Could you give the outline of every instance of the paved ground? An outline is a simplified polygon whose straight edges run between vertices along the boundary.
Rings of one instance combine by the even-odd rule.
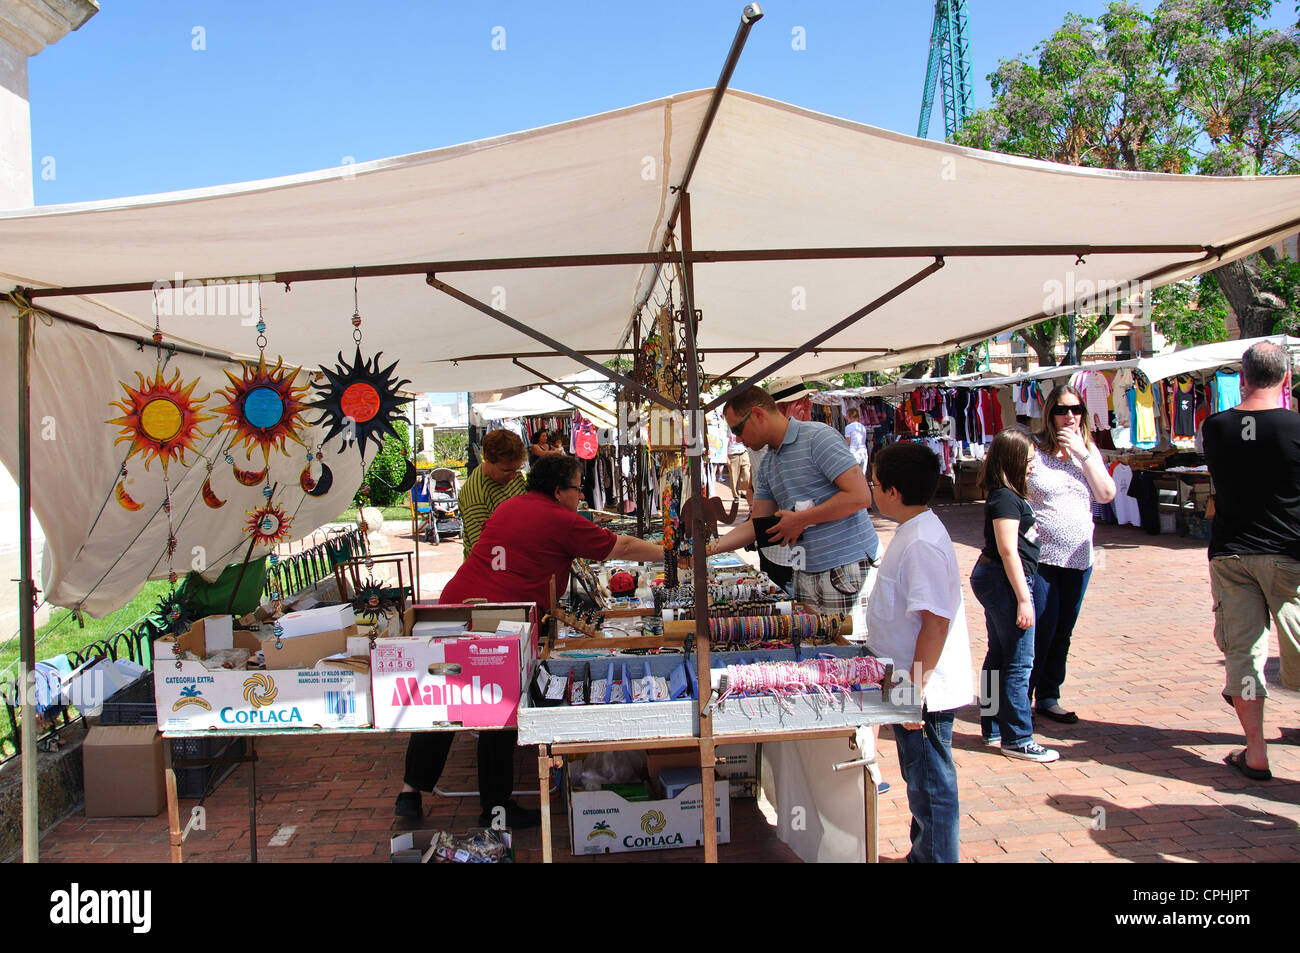
[[[1212,622],[1204,544],[1171,537],[1150,537],[1134,527],[1098,527],[1099,559],[1075,637],[1063,702],[1084,719],[1076,726],[1038,725],[1038,739],[1063,751],[1061,761],[1045,766],[1012,761],[981,746],[975,707],[960,711],[953,742],[962,792],[962,859],[980,862],[1211,861],[1300,861],[1300,693],[1277,691],[1266,713],[1274,782],[1250,782],[1220,762],[1240,741],[1237,719],[1221,700],[1222,662],[1210,636]],[[382,735],[344,741],[266,739],[258,745],[260,860],[386,860],[393,797],[400,778],[405,737]],[[124,862],[167,859],[166,819],[89,820],[77,814],[42,838],[43,860]],[[247,858],[247,768],[240,768],[207,802],[207,830],[193,834],[186,847],[189,860],[238,862]],[[733,801],[733,844],[719,848],[723,861],[793,861],[752,801]],[[882,761],[894,789],[882,798],[881,855],[899,860],[907,851],[908,810],[890,735],[881,736]],[[977,556],[982,520],[981,504],[938,506],[937,511],[955,540],[963,573],[968,574]],[[468,799],[426,799],[427,826],[471,827],[478,807]],[[444,781],[449,791],[474,788],[473,745],[463,738],[454,749]],[[436,556],[422,547],[421,575],[453,570],[459,547],[449,541]],[[984,618],[967,589],[967,610],[977,667],[984,650]],[[656,862],[698,862],[701,852],[697,849],[618,856]],[[536,785],[533,753],[521,748],[517,762],[521,789]],[[518,841],[520,861],[539,860],[539,836],[526,832]],[[556,812],[556,860],[569,859],[564,815]],[[877,521],[883,540],[888,541],[893,524]],[[1272,644],[1270,672],[1276,672],[1276,642]]]

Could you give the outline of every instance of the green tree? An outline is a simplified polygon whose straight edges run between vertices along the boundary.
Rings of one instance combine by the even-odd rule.
[[[1156,289],[1152,296],[1152,321],[1158,331],[1166,338],[1179,347],[1222,341],[1228,338],[1225,320],[1228,314],[1228,305],[1213,273],[1205,273],[1195,278],[1185,279]]]
[[[1300,48],[1295,30],[1265,29],[1261,23],[1273,10],[1273,0],[1164,0],[1149,14],[1129,2],[1113,2],[1098,20],[1069,15],[1061,29],[1035,48],[1037,63],[1020,58],[1002,62],[990,78],[995,104],[973,115],[957,138],[960,144],[1082,166],[1204,175],[1289,174],[1300,170]],[[1236,315],[1244,337],[1269,333],[1286,316],[1286,304],[1268,285],[1278,257],[1268,248],[1257,255],[1215,269],[1220,289]],[[1048,327],[1024,337],[1031,347],[1048,336]]]
[[[379,507],[391,506],[402,501],[404,494],[395,488],[406,472],[406,450],[409,445],[408,423],[400,419],[393,422],[395,433],[387,435],[380,450],[376,454],[368,467],[362,484],[353,500],[353,506],[369,505]],[[368,487],[368,500],[364,491]]]

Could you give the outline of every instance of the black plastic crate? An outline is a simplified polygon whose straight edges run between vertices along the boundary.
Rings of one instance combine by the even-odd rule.
[[[157,723],[153,673],[148,672],[106,699],[100,717],[100,723],[104,725],[133,725]],[[192,766],[176,765],[175,770],[178,796],[184,798],[202,798],[211,792],[238,767],[234,763]],[[173,761],[242,756],[246,750],[244,738],[217,738],[170,739]]]
[[[132,725],[157,723],[153,673],[145,672],[136,680],[118,691],[104,701],[99,722],[104,725]]]

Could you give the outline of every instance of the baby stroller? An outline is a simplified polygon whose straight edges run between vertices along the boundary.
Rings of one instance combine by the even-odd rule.
[[[412,489],[412,504],[419,520],[417,536],[438,545],[444,537],[459,537],[463,531],[458,514],[458,481],[455,471],[446,467],[433,469],[424,473]]]

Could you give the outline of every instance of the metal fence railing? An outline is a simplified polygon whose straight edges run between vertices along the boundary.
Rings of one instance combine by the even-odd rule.
[[[267,595],[278,592],[286,599],[333,575],[337,565],[366,552],[365,533],[357,529],[332,534],[322,542],[297,553],[279,558],[274,565],[268,565],[262,591]],[[153,642],[163,631],[157,620],[147,614],[125,629],[65,654],[73,670],[96,657],[113,660],[128,659],[150,670],[154,667]],[[2,679],[0,683],[0,697],[11,733],[12,753],[0,755],[0,765],[20,754],[21,738],[20,726],[21,694],[18,679]],[[54,706],[46,710],[37,740],[39,750],[48,750],[58,746],[59,733],[84,720],[80,713],[74,714],[70,706]]]

